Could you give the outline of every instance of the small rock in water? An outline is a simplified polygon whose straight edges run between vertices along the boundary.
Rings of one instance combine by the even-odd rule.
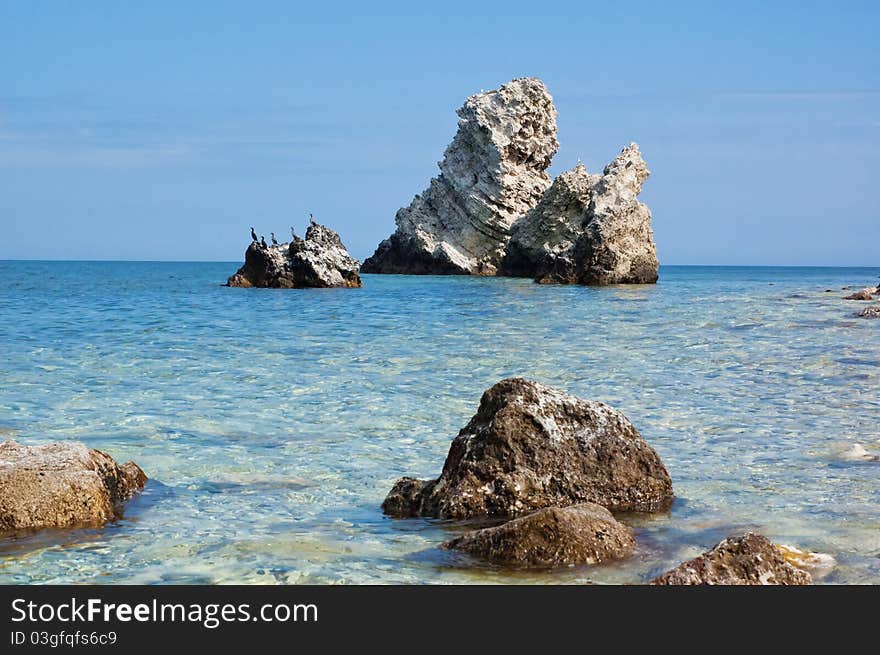
[[[856,314],[858,317],[869,318],[880,318],[880,304],[876,305],[871,305],[866,307]]]
[[[272,245],[264,248],[256,240],[246,250],[245,263],[227,282],[227,286],[238,287],[302,288],[311,287],[362,287],[362,282],[358,272],[359,262],[350,255],[336,232],[324,226],[314,223],[307,228],[305,239],[298,238],[289,244]]]
[[[799,569],[808,571],[815,578],[821,578],[827,576],[834,568],[837,564],[835,558],[828,554],[805,551],[789,545],[779,544],[777,548],[787,562]]]
[[[120,466],[109,455],[76,442],[58,442],[40,446],[26,446],[13,441],[0,442],[0,531],[34,528],[63,527],[78,525],[101,525],[120,516],[123,504],[144,487],[148,477],[133,461]]]
[[[635,540],[631,529],[615,520],[606,508],[590,503],[561,508],[557,507],[545,508],[495,527],[473,531],[443,544],[444,548],[466,552],[494,563],[518,567],[537,566],[563,566],[583,564],[596,564],[610,560],[628,557],[635,550]]]
[[[655,578],[650,584],[657,585],[807,585],[813,583],[810,574],[790,564],[775,545],[762,535],[750,533],[741,536],[729,537],[701,555]]]
[[[844,299],[851,300],[869,301],[873,299],[873,295],[877,290],[872,287],[870,288],[865,288],[845,297]]]
[[[841,458],[849,460],[874,461],[880,461],[880,455],[874,454],[868,451],[865,447],[860,444],[854,444],[847,450],[842,453]]]

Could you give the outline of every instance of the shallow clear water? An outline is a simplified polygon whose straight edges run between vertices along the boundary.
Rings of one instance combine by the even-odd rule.
[[[841,453],[856,443],[880,454],[880,321],[853,318],[863,303],[842,300],[841,286],[875,282],[878,269],[740,268],[664,267],[657,286],[600,289],[535,285],[526,280],[451,277],[367,276],[361,290],[235,290],[219,286],[236,264],[0,262],[0,436],[28,443],[75,439],[141,465],[151,478],[145,493],[128,506],[124,519],[101,530],[70,530],[0,538],[0,583],[131,583],[640,582],[702,550],[735,529],[755,528],[777,541],[834,555],[839,564],[823,582],[880,582],[880,463],[848,460]],[[505,376],[522,375],[620,408],[657,450],[672,476],[678,500],[666,515],[622,517],[636,527],[639,550],[631,560],[610,566],[519,574],[476,566],[435,549],[461,526],[426,520],[389,520],[378,507],[399,475],[437,476],[452,438],[476,409],[481,391]]]

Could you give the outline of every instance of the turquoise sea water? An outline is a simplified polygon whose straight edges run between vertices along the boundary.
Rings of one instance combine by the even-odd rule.
[[[362,290],[235,290],[219,286],[238,266],[233,263],[136,263],[0,262],[0,437],[31,443],[75,439],[141,465],[151,479],[143,495],[130,504],[123,519],[105,528],[0,537],[0,583],[131,583],[642,582],[741,528],[758,529],[777,541],[833,555],[838,564],[823,582],[880,583],[880,463],[848,459],[843,453],[856,443],[880,455],[880,321],[853,317],[863,303],[842,300],[841,286],[875,282],[879,269],[663,267],[658,286],[597,288],[542,286],[523,280],[452,277],[367,276]],[[661,455],[672,477],[678,499],[668,514],[621,517],[636,527],[638,552],[631,560],[609,566],[514,574],[452,558],[435,547],[462,527],[432,520],[389,520],[378,507],[399,475],[437,476],[451,440],[476,409],[481,392],[504,376],[520,375],[611,404],[623,411]]]

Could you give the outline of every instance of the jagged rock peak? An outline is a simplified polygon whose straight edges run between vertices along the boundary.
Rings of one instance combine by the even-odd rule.
[[[535,272],[536,280],[543,283],[558,283],[596,285],[653,283],[657,281],[659,265],[651,225],[651,212],[637,197],[650,173],[636,143],[631,143],[607,166],[590,190],[590,200],[582,225],[582,232],[569,250],[553,257],[545,258]]]
[[[379,245],[374,255],[365,261],[362,270],[369,273],[462,274],[494,275],[504,253],[511,225],[538,203],[551,181],[546,171],[559,146],[557,139],[557,113],[547,88],[538,78],[517,78],[495,90],[471,95],[458,111],[458,130],[439,165],[440,175],[432,179],[426,191],[396,213],[396,232]]]

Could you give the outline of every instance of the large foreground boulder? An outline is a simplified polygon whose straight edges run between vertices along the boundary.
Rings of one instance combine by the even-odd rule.
[[[123,504],[144,487],[147,477],[135,463],[129,462],[120,466],[109,455],[76,442],[59,442],[41,446],[27,446],[11,441],[0,442],[0,531],[34,528],[63,527],[78,525],[101,525],[121,515]]]
[[[403,478],[397,482],[383,503],[383,511],[394,517],[420,516],[458,519],[486,516],[515,516],[546,507],[592,502],[613,510],[655,511],[667,507],[673,499],[672,480],[657,454],[622,413],[601,402],[581,399],[544,385],[519,378],[507,378],[484,392],[477,412],[452,443],[439,479],[427,481]]]
[[[465,552],[493,563],[517,567],[542,566],[550,567],[583,564],[594,564],[630,556],[636,547],[632,530],[616,520],[608,510],[595,504],[587,503],[563,508],[554,507],[542,509],[528,515],[511,520],[499,526],[473,531],[442,544],[444,548]]]
[[[358,272],[359,262],[350,255],[336,232],[324,226],[313,223],[307,229],[305,239],[295,238],[292,242],[274,246],[263,247],[261,243],[254,240],[245,252],[245,264],[226,282],[229,287],[261,287],[284,288],[326,287],[362,287],[362,282]]]
[[[537,282],[592,285],[656,283],[659,267],[651,224],[651,212],[637,197],[650,173],[636,143],[630,143],[604,170],[602,175],[591,175],[581,166],[559,176],[536,208],[515,225],[501,269],[503,274],[534,277]]]
[[[552,181],[546,171],[559,146],[557,139],[557,113],[547,88],[537,78],[518,78],[497,89],[470,96],[458,111],[458,129],[440,164],[440,175],[432,180],[424,193],[416,196],[409,206],[397,212],[395,233],[379,245],[374,254],[365,261],[361,269],[365,273],[444,274],[494,275],[504,252],[511,225],[537,204]]]
[[[810,574],[794,566],[787,561],[782,551],[765,537],[754,533],[746,533],[745,535],[727,538],[705,553],[659,576],[650,582],[654,585],[805,585],[813,583]]]

